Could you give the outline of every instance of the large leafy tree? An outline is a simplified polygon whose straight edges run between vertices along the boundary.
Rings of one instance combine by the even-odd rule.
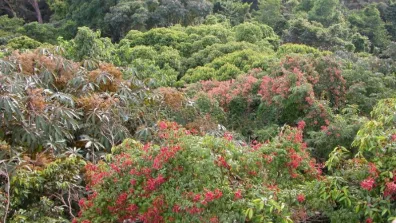
[[[110,8],[110,12],[106,14],[105,18],[105,22],[109,27],[112,32],[113,39],[118,40],[126,34],[129,30],[134,29],[140,30],[145,29],[147,20],[149,19],[149,12],[146,5],[145,1],[137,0],[139,1],[132,1],[124,0],[116,5]]]
[[[103,30],[106,34],[111,35],[105,32],[107,30],[104,22],[104,18],[106,13],[110,12],[110,8],[116,5],[120,1],[116,0],[64,0],[64,4],[60,4],[57,6],[67,8],[66,13],[60,8],[57,12],[61,14],[64,13],[66,14],[65,18],[70,19],[76,22],[78,26],[87,26],[94,29],[99,29]]]
[[[375,47],[382,47],[386,46],[389,42],[389,38],[388,33],[385,27],[385,22],[381,19],[379,11],[374,4],[368,6],[362,10],[357,11],[350,15],[348,19],[352,26],[352,27],[356,28],[359,33],[368,37]]]
[[[250,10],[250,6],[249,3],[244,3],[238,0],[227,0],[221,1],[217,0],[215,3],[213,12],[221,14],[226,16],[230,21],[232,25],[236,25],[244,22],[251,18]]]
[[[332,24],[339,23],[341,14],[340,11],[336,9],[339,7],[339,0],[315,0],[312,9],[308,12],[308,16],[309,20],[314,21],[320,22],[322,24],[326,27],[330,26]]]
[[[282,14],[282,1],[280,0],[260,0],[259,2],[258,9],[255,13],[256,15],[256,19],[260,22],[266,24],[270,26],[278,33],[280,33],[284,27],[286,22],[285,18]]]
[[[386,23],[387,21],[386,27],[389,33],[392,37],[392,40],[395,41],[396,41],[396,3],[394,3],[389,6],[389,7],[386,8],[385,15]]]

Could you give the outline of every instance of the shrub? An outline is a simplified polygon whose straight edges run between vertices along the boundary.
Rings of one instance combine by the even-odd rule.
[[[10,39],[20,36],[20,34],[16,32],[23,24],[24,23],[23,19],[15,17],[11,18],[8,17],[8,15],[2,15],[4,16],[0,16],[0,45],[6,45]]]
[[[271,110],[273,109],[275,117],[273,119],[280,123],[295,123],[302,118],[306,121],[308,126],[317,128],[326,123],[331,116],[331,112],[327,104],[322,101],[318,97],[333,88],[325,86],[329,83],[328,78],[332,79],[331,85],[334,81],[342,83],[343,79],[338,72],[337,77],[332,78],[333,71],[320,73],[321,75],[315,70],[315,66],[311,63],[299,57],[289,57],[281,62],[281,66],[274,76],[263,76],[259,92],[266,107]],[[338,97],[337,100],[333,100],[333,105],[337,106]],[[324,88],[318,87],[325,83]],[[342,96],[341,92],[337,96]],[[265,115],[264,113],[259,115]]]
[[[73,211],[73,206],[77,205],[79,198],[83,197],[79,187],[82,173],[80,172],[85,163],[80,157],[72,156],[65,158],[55,160],[48,154],[37,154],[36,159],[33,160],[26,157],[21,161],[18,162],[17,167],[10,178],[10,190],[11,208],[17,211],[12,215],[11,222],[43,222],[51,219],[51,222],[62,222],[73,217],[77,213]]]
[[[357,104],[363,113],[368,114],[376,104],[378,100],[390,97],[395,93],[391,83],[395,80],[394,76],[384,74],[389,72],[389,68],[391,69],[392,65],[381,60],[376,59],[372,56],[367,58],[358,58],[350,67],[346,66],[343,70],[343,75],[346,81],[346,98],[349,104]]]
[[[353,213],[353,217],[368,222],[386,222],[389,220],[394,220],[395,212],[396,179],[395,176],[395,157],[396,136],[394,114],[396,110],[396,99],[387,99],[379,101],[371,114],[371,120],[365,122],[358,132],[352,145],[359,149],[354,159],[348,159],[352,154],[345,148],[336,148],[330,155],[326,165],[331,172],[333,173],[334,177],[329,177],[326,181],[320,182],[319,196],[322,201],[332,204],[327,213],[335,219],[338,211]],[[337,196],[328,196],[331,194],[337,194]]]
[[[87,165],[88,187],[91,194],[88,199],[80,202],[82,213],[76,222],[101,221],[112,222],[128,220],[148,222],[184,221],[197,222],[208,221],[225,222],[245,220],[242,209],[251,198],[267,191],[271,184],[277,184],[282,187],[305,180],[315,179],[319,173],[316,168],[314,161],[310,159],[302,140],[302,132],[303,124],[297,129],[285,127],[281,134],[272,142],[264,145],[258,144],[243,147],[233,144],[231,135],[227,134],[223,138],[205,137],[195,136],[173,123],[165,122],[158,122],[159,131],[158,135],[161,143],[157,145],[150,143],[144,145],[133,140],[127,140],[121,145],[113,149],[114,155],[111,164]],[[262,186],[263,182],[267,182],[267,188]],[[114,186],[120,190],[113,190]],[[270,162],[272,165],[263,165]]]
[[[21,36],[13,38],[12,39],[8,41],[7,46],[8,47],[12,49],[18,49],[22,50],[31,49],[35,49],[42,45],[41,44],[41,43],[37,41],[26,36]]]
[[[57,42],[58,35],[58,31],[53,25],[49,24],[41,24],[37,22],[31,22],[33,23],[28,23],[24,25],[21,29],[18,30],[20,33],[38,41],[44,43],[56,44]]]
[[[335,116],[332,122],[327,126],[322,126],[320,131],[314,132],[308,132],[309,136],[307,142],[309,146],[313,147],[311,154],[319,160],[324,161],[328,159],[330,153],[337,147],[344,147],[349,148],[355,137],[356,134],[363,123],[366,119],[358,116],[358,108],[350,106],[342,110],[340,114]]]
[[[6,32],[15,32],[20,27],[23,25],[24,21],[23,19],[15,17],[11,18],[8,17],[8,15],[3,15],[1,16],[0,17],[0,29]]]
[[[216,70],[217,75],[216,73],[215,79],[220,80],[227,80],[237,78],[235,77],[243,72],[237,68],[235,65],[227,63],[221,67],[220,68],[217,72]]]
[[[67,57],[78,61],[93,59],[110,62],[111,61],[117,62],[117,58],[111,54],[115,51],[114,46],[109,38],[100,38],[101,34],[100,31],[93,31],[87,27],[79,27],[76,35],[74,39],[69,42],[67,41],[60,41],[60,45],[65,49]]]
[[[352,42],[354,45],[356,49],[355,51],[358,52],[370,52],[370,47],[371,43],[368,38],[369,37],[364,36],[359,33],[355,33],[351,38],[352,38]]]
[[[293,53],[305,55],[303,54],[312,54],[316,56],[320,56],[322,52],[315,48],[301,44],[294,44],[288,43],[280,46],[277,52],[277,55],[281,57],[284,56],[286,56]]]
[[[262,39],[263,38],[263,34],[259,26],[252,23],[243,23],[235,27],[235,32],[236,40],[239,41],[244,41],[252,43],[254,43]]]

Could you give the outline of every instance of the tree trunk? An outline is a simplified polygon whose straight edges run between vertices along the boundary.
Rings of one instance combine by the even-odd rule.
[[[29,0],[29,2],[33,7],[36,13],[36,15],[38,23],[42,24],[43,22],[42,16],[41,13],[38,2],[37,0]]]

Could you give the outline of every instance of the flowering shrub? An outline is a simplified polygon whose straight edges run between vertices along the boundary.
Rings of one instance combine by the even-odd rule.
[[[261,81],[260,89],[258,93],[261,95],[263,102],[263,107],[274,111],[274,117],[270,117],[279,123],[294,123],[298,121],[298,119],[304,119],[310,127],[314,127],[318,128],[319,126],[328,125],[331,116],[331,112],[325,101],[320,100],[319,96],[330,89],[326,88],[315,88],[315,86],[323,82],[328,82],[325,80],[321,81],[321,77],[315,69],[314,65],[307,60],[298,57],[296,58],[288,57],[283,61],[281,63],[281,67],[277,70],[274,76],[264,76]]]
[[[202,91],[206,92],[209,96],[209,97],[217,99],[222,107],[227,110],[229,109],[228,106],[231,101],[232,100],[237,97],[245,97],[247,101],[252,101],[252,97],[251,93],[255,84],[256,84],[258,79],[251,75],[242,76],[234,80],[226,81],[202,81],[200,84],[202,88]]]
[[[352,145],[358,147],[358,152],[354,159],[346,159],[351,156],[349,150],[337,148],[331,153],[326,165],[330,169],[334,176],[330,176],[325,180],[320,183],[320,198],[332,206],[332,210],[327,214],[334,217],[337,210],[343,210],[349,212],[362,221],[369,222],[387,222],[387,220],[394,220],[396,215],[395,209],[396,205],[395,199],[396,192],[395,188],[396,183],[395,140],[395,122],[394,115],[396,111],[396,99],[387,99],[379,102],[372,112],[372,120],[366,122],[359,130]]]
[[[121,145],[114,148],[112,160],[109,164],[102,163],[97,165],[90,164],[86,166],[89,196],[87,200],[80,200],[81,213],[75,221],[80,222],[114,222],[126,220],[148,222],[168,222],[189,220],[189,222],[222,222],[243,221],[245,217],[243,211],[250,199],[279,186],[279,188],[287,187],[294,183],[315,179],[319,177],[321,172],[314,160],[310,158],[302,139],[302,130],[305,124],[301,122],[298,128],[285,127],[276,139],[265,144],[255,143],[249,146],[239,146],[234,143],[230,134],[225,134],[224,138],[204,137],[194,135],[189,131],[172,122],[158,122],[158,128],[159,145],[148,143],[144,145],[133,140],[126,140]]]

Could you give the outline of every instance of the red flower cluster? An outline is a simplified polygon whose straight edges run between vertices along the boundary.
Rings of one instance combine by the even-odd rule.
[[[168,127],[166,123],[167,122],[162,121],[161,120],[158,124],[158,127],[162,130],[168,129],[166,128]]]
[[[386,182],[386,187],[384,192],[384,196],[386,197],[390,197],[394,200],[396,200],[396,183],[394,182],[388,182],[387,184]]]
[[[206,204],[222,197],[222,191],[218,190],[220,189],[216,189],[212,192],[213,191],[207,191],[204,196],[204,200],[200,203],[205,204]]]
[[[229,141],[231,141],[233,139],[233,135],[231,133],[227,132],[223,134],[225,135],[223,137]]]
[[[144,190],[148,192],[156,190],[158,187],[166,181],[162,174],[160,174],[155,178],[148,178],[145,185]]]
[[[124,204],[127,199],[128,195],[128,194],[124,192],[125,193],[121,193],[118,197],[116,201],[117,206],[118,205],[120,205]]]
[[[370,191],[374,188],[375,182],[375,180],[371,177],[370,177],[366,179],[361,182],[360,184],[362,188],[368,191]]]
[[[89,179],[86,189],[88,190],[94,186],[101,183],[105,177],[111,176],[109,172],[100,170],[98,167],[90,163],[89,163],[85,166],[86,172],[87,170],[87,175]]]
[[[273,160],[276,155],[273,153],[269,155],[265,154],[263,156],[264,159],[266,160],[267,164],[271,164]]]
[[[374,178],[378,177],[379,172],[375,164],[370,162],[368,165],[369,165],[369,170],[370,176],[371,174]]]
[[[210,219],[210,223],[219,223],[219,221],[218,217],[213,217]]]
[[[251,75],[247,75],[239,78],[235,80],[221,81],[201,81],[202,90],[208,94],[212,98],[216,98],[224,109],[226,109],[231,100],[238,96],[249,97],[254,84],[259,80]],[[246,100],[251,101],[249,98]]]
[[[159,170],[160,169],[161,169],[164,163],[168,162],[168,160],[174,157],[176,153],[180,151],[182,148],[179,146],[175,146],[170,148],[166,147],[161,148],[160,153],[154,158],[153,163],[153,169]]]
[[[302,131],[302,129],[303,131],[306,125],[305,121],[302,120],[298,122],[298,129]]]
[[[148,208],[146,212],[142,214],[138,217],[142,222],[149,223],[161,223],[165,222],[163,216],[162,218],[161,214],[166,206],[164,202],[163,197],[159,196],[154,199],[151,206]]]
[[[221,167],[223,167],[227,169],[230,169],[230,166],[226,161],[223,156],[219,156],[215,162],[216,164],[217,165]]]
[[[183,208],[180,206],[175,204],[172,209],[173,212],[176,213],[181,213],[185,211],[186,212],[190,214],[198,214],[204,211],[203,210],[202,208],[199,208],[195,206],[184,208]]]
[[[238,200],[243,198],[241,190],[237,190],[236,192],[235,190],[234,196],[234,200]]]
[[[297,196],[297,200],[300,204],[301,203],[305,201],[305,195],[303,194],[298,194]]]
[[[301,163],[303,159],[302,158],[294,149],[290,149],[289,151],[289,155],[290,161],[287,165],[294,169],[296,169],[300,166],[300,162]]]

